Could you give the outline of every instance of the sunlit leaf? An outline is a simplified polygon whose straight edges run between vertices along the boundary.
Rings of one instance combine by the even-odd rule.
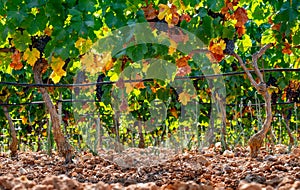
[[[63,70],[63,67],[65,63],[60,57],[52,57],[51,60],[51,67],[53,71],[50,76],[50,77],[53,81],[54,83],[58,83],[60,81],[61,77],[66,76],[66,71]]]
[[[23,55],[23,60],[26,61],[33,67],[35,63],[38,59],[40,57],[40,53],[36,48],[32,48],[32,50],[29,49],[31,48],[27,48]]]
[[[75,44],[75,47],[79,50],[80,54],[83,54],[90,50],[91,46],[93,45],[91,40],[89,39],[90,38],[86,39],[79,37]]]
[[[10,67],[16,70],[19,70],[23,68],[23,65],[21,61],[21,55],[19,51],[18,50],[14,50],[16,51],[12,54],[11,59],[12,57],[12,62],[10,63]]]
[[[180,93],[178,98],[179,102],[180,102],[184,105],[188,105],[186,104],[190,101],[191,97],[187,92],[183,92],[181,93]]]

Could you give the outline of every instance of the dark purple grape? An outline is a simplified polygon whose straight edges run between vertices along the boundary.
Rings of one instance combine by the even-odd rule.
[[[51,40],[51,37],[50,37],[46,35],[44,36],[35,36],[32,41],[33,43],[32,42],[33,46],[32,47],[37,49],[41,52],[43,52],[47,43]]]
[[[273,85],[271,86],[277,86],[276,82],[277,84],[277,79],[271,75],[270,76],[267,82],[267,86]]]
[[[219,17],[223,19],[225,18],[225,15],[224,15],[220,13],[216,13],[209,9],[207,13],[207,14],[213,18],[215,18]]]
[[[97,84],[96,87],[96,96],[99,102],[101,102],[102,97],[104,93],[103,88],[102,90],[103,84],[101,84],[104,80],[105,75],[103,74],[101,74],[98,76],[97,83],[101,83],[99,84]]]
[[[235,45],[234,42],[235,44],[234,40],[232,40],[225,38],[224,40],[226,44],[226,49],[225,47],[224,53],[230,55],[234,54]]]

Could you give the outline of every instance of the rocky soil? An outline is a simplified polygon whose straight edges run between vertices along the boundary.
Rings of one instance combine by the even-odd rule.
[[[263,148],[262,149],[259,157],[254,159],[249,157],[249,153],[247,149],[242,147],[238,147],[233,150],[227,150],[221,154],[220,147],[216,146],[205,148],[201,151],[188,151],[181,153],[175,153],[171,150],[155,148],[139,149],[131,148],[121,153],[117,153],[113,151],[99,151],[95,157],[92,153],[86,152],[78,153],[74,159],[72,164],[65,165],[63,160],[55,154],[49,156],[43,152],[19,152],[18,159],[11,159],[7,153],[0,153],[0,189],[13,189],[17,190],[21,189],[50,190],[54,189],[63,190],[73,189],[77,190],[88,189],[114,190],[123,189],[134,190],[132,189],[151,190],[161,189],[168,190],[201,190],[224,189],[257,190],[264,189],[268,190],[277,189],[283,190],[288,189],[300,189],[300,147],[291,149],[289,152],[286,146],[280,145],[276,145],[274,152],[272,154]]]

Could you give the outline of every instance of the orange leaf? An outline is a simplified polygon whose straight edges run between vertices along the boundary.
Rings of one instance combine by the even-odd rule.
[[[273,29],[271,30],[280,31],[281,23],[277,23],[279,24],[273,24],[271,28]]]
[[[151,87],[151,91],[154,93],[158,92],[156,91],[158,90],[154,87]]]
[[[226,47],[226,44],[224,40],[222,39],[215,38],[210,41],[209,49],[213,54],[224,55],[223,49],[224,51]]]
[[[214,61],[218,62],[222,61],[225,56],[224,57],[224,53],[223,55],[214,53],[212,53],[212,58],[215,60],[212,62],[216,62]]]
[[[142,9],[144,12],[146,19],[147,20],[151,20],[156,18],[157,16],[157,10],[154,9],[152,3],[146,7],[143,7]]]
[[[53,27],[52,26],[48,26],[44,29],[44,33],[48,36],[52,36],[51,35],[53,31]]]
[[[171,115],[172,115],[176,118],[178,118],[178,114],[176,109],[174,107],[170,109],[170,111]]]
[[[282,53],[290,55],[291,53],[292,55],[292,52],[290,48],[291,48],[290,44],[286,42],[284,43],[285,47],[282,49]]]
[[[185,20],[186,22],[190,22],[191,18],[188,14],[182,14],[180,18],[180,22],[181,21]]]
[[[180,68],[180,67],[184,67],[188,65],[188,60],[191,58],[189,56],[185,56],[181,58],[176,60],[176,66]]]
[[[10,67],[16,70],[19,70],[23,68],[23,65],[21,61],[21,55],[19,51],[17,50],[12,54],[11,59],[12,57],[12,62],[10,63]]]
[[[238,27],[242,27],[248,20],[247,11],[243,8],[239,7],[239,9],[238,7],[234,13],[234,16],[237,21],[236,25],[234,26]]]
[[[242,27],[236,27],[236,32],[237,30],[238,36],[239,38],[243,36],[243,34],[247,33],[246,32],[246,29],[244,25],[240,26]]]
[[[134,87],[138,88],[136,89],[141,89],[145,88],[144,83],[143,81],[139,82],[135,82],[133,83]],[[135,80],[142,80],[142,78],[140,74],[136,74]]]

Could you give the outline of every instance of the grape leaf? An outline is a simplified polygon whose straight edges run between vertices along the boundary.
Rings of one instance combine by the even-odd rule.
[[[31,39],[27,31],[22,31],[24,32],[18,31],[11,37],[13,38],[12,42],[15,47],[19,50],[23,52],[24,51],[25,51],[29,44],[30,46],[31,44]]]
[[[186,92],[181,92],[179,95],[178,99],[180,103],[181,102],[183,105],[187,105],[187,104],[190,100],[191,99],[190,95]]]
[[[12,62],[10,63],[10,67],[16,70],[21,70],[23,67],[23,65],[21,61],[21,55],[19,51],[17,50],[12,54],[11,59],[12,57]]]
[[[247,11],[243,8],[240,7],[234,12],[234,16],[237,21],[236,25],[234,26],[238,27],[242,27],[248,20]]]
[[[80,54],[83,54],[90,50],[91,46],[93,45],[91,40],[89,39],[90,38],[86,39],[79,37],[77,41],[75,42],[75,46],[79,51]]]
[[[26,61],[33,67],[35,63],[38,59],[40,57],[40,53],[36,48],[32,48],[32,50],[29,49],[31,48],[27,48],[23,55],[23,60]]]
[[[266,44],[271,43],[275,43],[276,41],[276,37],[275,39],[274,34],[272,30],[273,29],[268,29],[264,32],[263,32],[261,40],[261,42],[263,45]]]
[[[300,43],[300,30],[298,30],[293,37],[293,44],[295,45],[299,45]]]
[[[66,71],[63,70],[63,67],[65,63],[60,57],[52,57],[51,60],[51,67],[53,71],[50,76],[50,77],[53,81],[55,84],[59,82],[62,76],[66,76]]]

